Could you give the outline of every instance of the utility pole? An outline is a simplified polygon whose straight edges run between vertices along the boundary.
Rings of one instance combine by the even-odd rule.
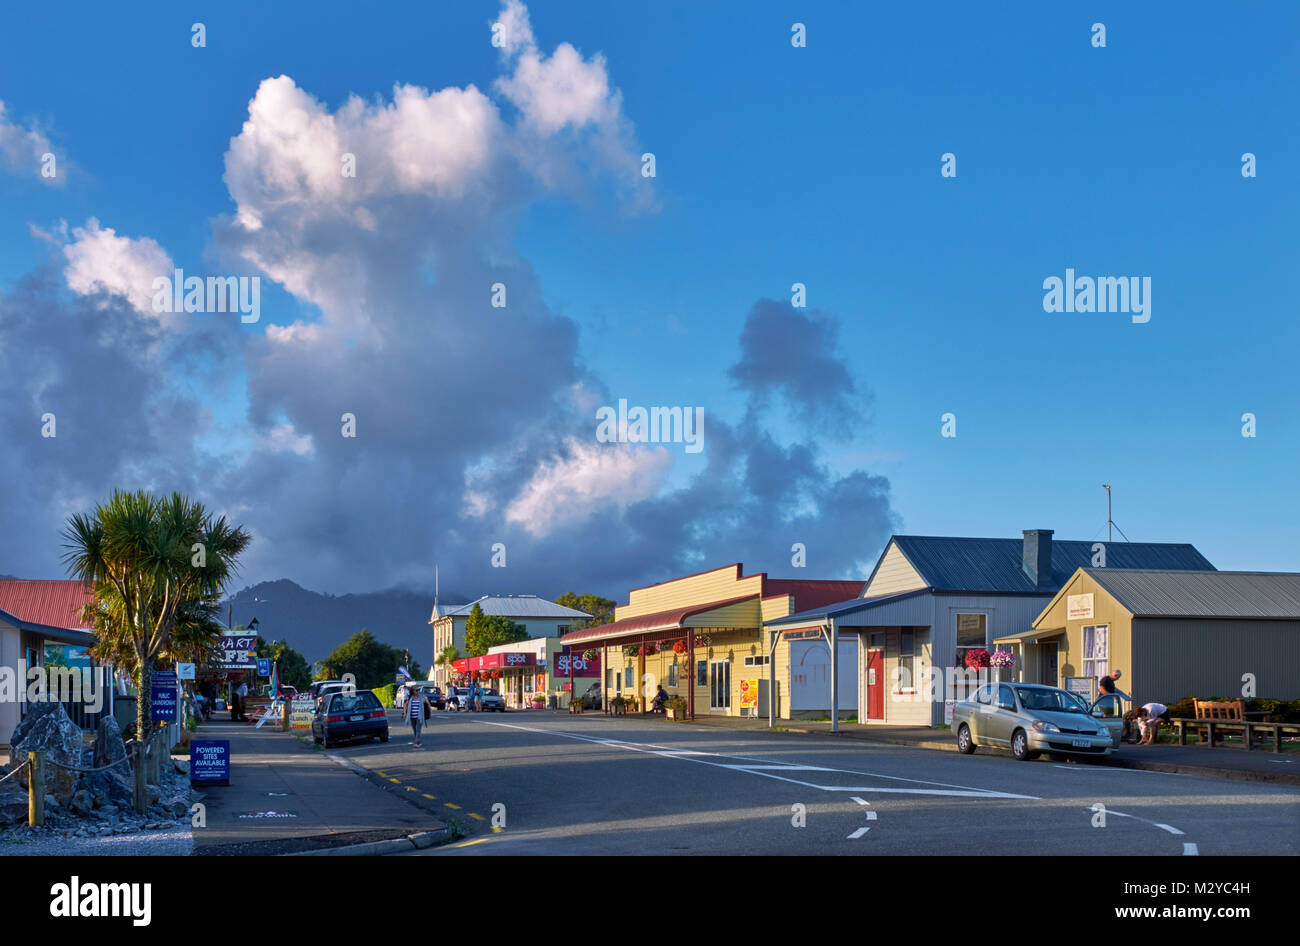
[[[1108,518],[1107,522],[1108,530],[1108,543],[1112,541],[1112,528],[1113,524],[1111,504],[1112,494],[1111,492],[1112,488],[1110,484],[1102,484],[1107,491],[1108,513]]]

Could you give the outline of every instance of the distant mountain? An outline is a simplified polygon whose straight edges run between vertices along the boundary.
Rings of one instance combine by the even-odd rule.
[[[400,649],[409,649],[411,656],[426,674],[432,660],[432,629],[428,623],[433,605],[433,595],[397,590],[338,596],[309,591],[286,578],[246,587],[222,604],[222,621],[226,617],[227,605],[233,605],[233,624],[246,625],[255,617],[259,620],[258,631],[265,640],[284,640],[310,662],[322,660],[341,643],[363,628],[369,630],[377,640]],[[468,599],[449,594],[439,596],[442,601],[458,603]]]

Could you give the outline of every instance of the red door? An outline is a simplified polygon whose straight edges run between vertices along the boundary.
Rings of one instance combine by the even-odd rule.
[[[868,654],[867,667],[867,687],[868,719],[884,719],[884,694],[885,684],[883,670],[883,652],[879,650],[870,650]]]

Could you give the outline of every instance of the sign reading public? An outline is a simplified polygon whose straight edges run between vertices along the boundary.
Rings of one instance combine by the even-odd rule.
[[[228,740],[192,740],[190,744],[190,780],[192,785],[228,785],[230,774],[230,744]]]
[[[175,671],[155,671],[151,677],[151,720],[155,722],[176,722],[178,718],[177,676]]]

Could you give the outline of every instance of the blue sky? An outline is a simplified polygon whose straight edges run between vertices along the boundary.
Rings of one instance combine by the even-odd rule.
[[[859,470],[889,479],[889,513],[909,533],[1006,536],[1037,526],[1077,540],[1105,535],[1105,481],[1115,485],[1115,520],[1133,541],[1191,541],[1220,568],[1299,570],[1295,482],[1300,440],[1294,264],[1298,242],[1297,9],[1293,4],[1001,5],[990,10],[952,3],[901,9],[810,3],[621,5],[532,3],[531,24],[543,56],[567,41],[589,60],[598,53],[618,94],[631,154],[655,152],[654,208],[627,207],[595,178],[561,190],[541,189],[509,210],[508,243],[533,276],[545,311],[576,326],[576,364],[630,403],[703,405],[707,416],[738,425],[749,401],[728,377],[747,318],[760,298],[788,301],[792,282],[807,284],[809,305],[837,324],[837,352],[856,382],[842,426],[809,441],[788,403],[763,422],[781,443],[812,442],[832,476]],[[151,238],[191,273],[227,266],[213,234],[237,207],[222,172],[261,81],[284,74],[331,113],[353,96],[385,103],[398,82],[430,90],[475,85],[512,121],[513,108],[492,85],[503,69],[488,39],[498,3],[413,4],[399,12],[340,3],[204,6],[157,2],[122,11],[85,3],[73,15],[28,6],[8,11],[0,48],[0,94],[7,122],[44,134],[68,170],[58,186],[0,168],[0,287],[10,288],[60,254],[30,228],[82,227],[90,217],[130,239]],[[1121,314],[1043,312],[1043,280],[1072,268],[1080,274],[1150,276],[1153,318],[1137,325]],[[219,425],[199,438],[210,460],[224,442],[253,450],[246,376],[261,369],[219,347],[200,356],[231,385],[206,405]],[[542,592],[667,578],[680,561],[630,560],[609,575],[520,570]],[[317,305],[264,277],[263,321],[236,334],[320,318]],[[341,554],[309,576],[351,591],[417,577],[388,569],[345,578]],[[749,548],[744,530],[716,553],[786,575],[775,545]],[[686,488],[710,459],[676,455],[661,489]],[[455,558],[460,527],[433,517],[431,558]],[[846,577],[844,553],[819,557],[810,545],[808,577]],[[254,578],[295,577],[300,560],[265,555]],[[885,533],[863,526],[858,561],[875,558]],[[193,393],[194,379],[168,369],[157,384]],[[208,47],[190,47],[190,23],[205,22]],[[790,25],[806,23],[808,47],[791,48]],[[1257,155],[1258,178],[1242,178],[1241,153]],[[956,154],[957,178],[939,176],[942,153]],[[957,414],[957,438],[939,436],[944,412]],[[1240,436],[1244,412],[1258,416],[1258,436]],[[1092,48],[1090,26],[1105,23],[1107,47]],[[7,556],[2,570],[19,574],[24,563]]]

